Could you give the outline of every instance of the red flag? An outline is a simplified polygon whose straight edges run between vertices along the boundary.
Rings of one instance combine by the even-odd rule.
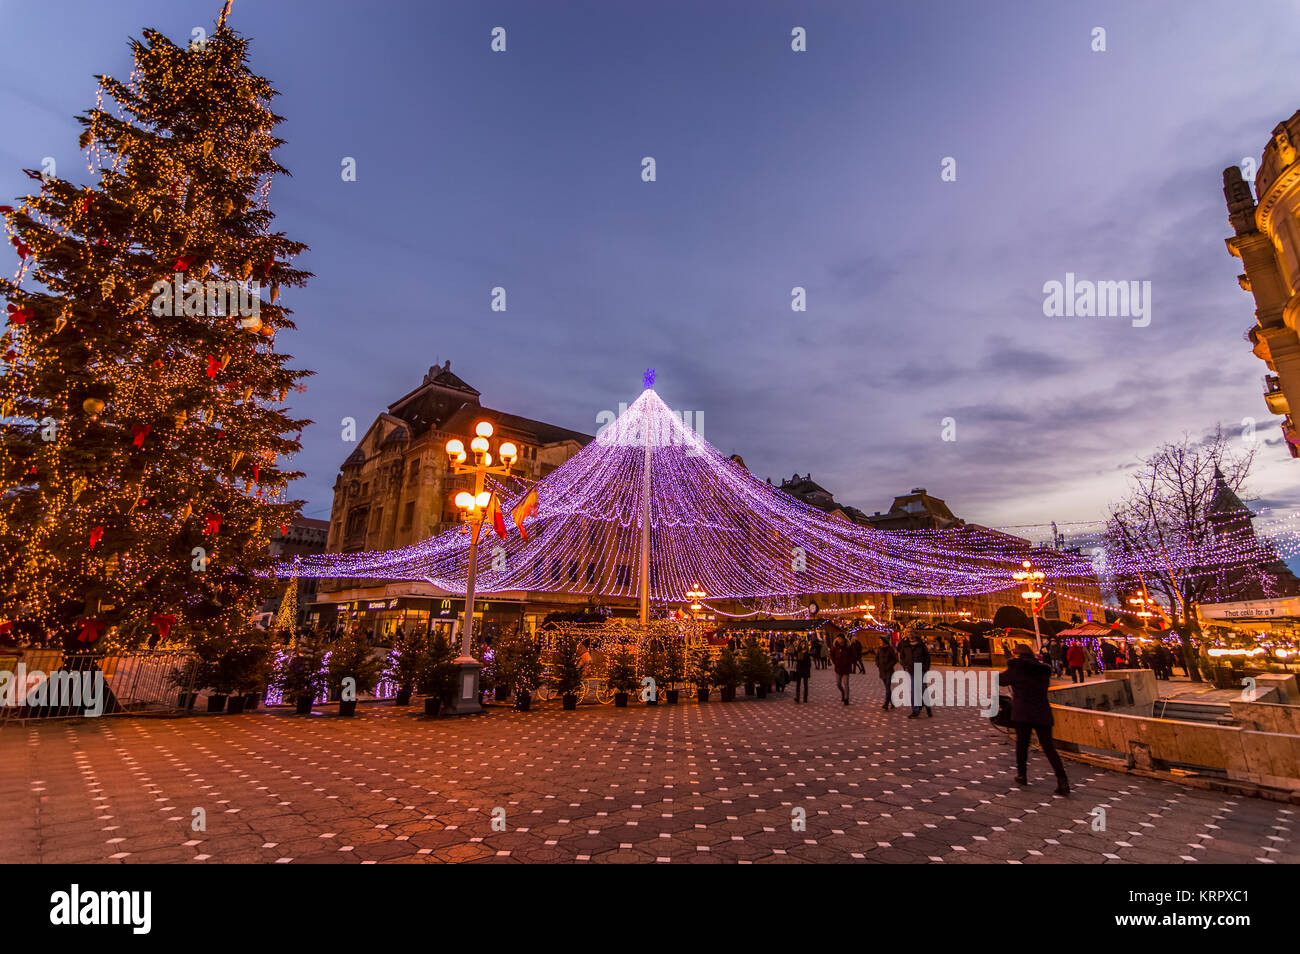
[[[484,519],[490,521],[493,528],[501,540],[507,539],[507,533],[505,521],[499,506],[497,495],[493,492],[490,499]]]
[[[533,487],[520,504],[515,507],[512,513],[513,522],[520,532],[521,538],[524,542],[528,539],[526,530],[524,526],[524,520],[535,512],[539,503],[537,490]]]
[[[153,614],[151,620],[158,630],[160,638],[165,640],[168,637],[171,627],[175,624],[176,618],[174,614]]]

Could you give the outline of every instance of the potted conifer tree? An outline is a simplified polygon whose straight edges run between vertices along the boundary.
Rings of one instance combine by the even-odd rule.
[[[647,693],[643,691],[642,696],[647,705],[657,705],[665,690],[667,684],[665,651],[658,639],[651,638],[643,646],[641,657],[643,675],[650,678],[653,691]]]
[[[630,649],[626,644],[621,644],[618,649],[610,658],[608,666],[607,687],[614,692],[614,703],[616,707],[626,707],[631,693],[637,686],[634,658]]]
[[[532,693],[536,691],[541,684],[543,676],[541,658],[541,644],[523,634],[519,639],[515,656],[515,677],[516,709],[529,712]]]
[[[728,646],[723,648],[714,668],[714,676],[715,684],[719,686],[723,703],[734,701],[737,687],[741,685],[744,677],[740,666],[731,648]]]
[[[669,704],[677,704],[679,696],[678,686],[685,677],[685,650],[683,642],[675,637],[668,637],[664,649],[664,678],[666,688],[664,692],[665,701]]]
[[[331,645],[327,669],[327,682],[332,694],[339,697],[339,716],[354,717],[358,697],[373,690],[378,682],[382,669],[381,661],[375,657],[371,648],[359,632],[353,632],[342,637]]]
[[[413,628],[410,633],[404,633],[396,638],[388,657],[387,676],[396,686],[394,704],[400,706],[409,705],[428,647],[427,635]]]
[[[696,689],[697,701],[703,703],[708,701],[710,689],[715,683],[715,676],[713,662],[707,647],[702,647],[692,652],[689,679]]]
[[[430,716],[437,716],[442,706],[448,702],[455,690],[456,668],[455,661],[456,655],[447,639],[439,634],[429,641],[427,651],[423,657],[416,683],[417,690],[425,696],[425,715]]]
[[[321,640],[312,633],[306,633],[299,636],[295,647],[282,653],[277,660],[270,685],[279,691],[284,702],[295,704],[297,714],[306,715],[311,713],[314,701],[321,693],[325,685],[324,664],[324,646]]]
[[[554,650],[550,681],[553,691],[561,697],[563,710],[575,710],[578,700],[578,695],[583,689],[584,675],[580,660],[581,654],[576,637],[566,636],[559,639]]]
[[[741,659],[741,667],[746,687],[746,695],[752,695],[755,689],[759,698],[766,698],[772,679],[772,667],[770,658],[765,648],[757,637],[749,637],[744,642]]]

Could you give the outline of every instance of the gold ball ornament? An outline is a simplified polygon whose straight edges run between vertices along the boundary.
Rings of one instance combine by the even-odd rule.
[[[87,398],[82,403],[83,411],[89,415],[93,421],[98,415],[106,406],[103,400],[96,398]]]

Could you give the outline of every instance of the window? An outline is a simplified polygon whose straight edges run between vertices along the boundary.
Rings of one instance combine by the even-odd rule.
[[[630,566],[627,564],[619,564],[617,568],[616,579],[616,585],[623,587],[629,586],[631,582],[631,577]]]
[[[368,496],[369,492],[369,482],[364,482],[361,486],[361,496]]]
[[[596,562],[589,562],[586,569],[585,582],[592,585],[595,581],[596,573]]]
[[[406,502],[403,514],[402,529],[409,530],[413,524],[414,518],[415,500]]]
[[[375,509],[374,519],[372,529],[377,531],[381,529],[383,516],[383,508],[381,507]]]
[[[346,536],[351,537],[365,532],[369,512],[367,507],[358,507],[349,512],[347,520],[346,531]]]
[[[569,563],[568,574],[569,582],[578,582],[578,571],[579,565],[576,561]]]
[[[556,582],[560,580],[561,576],[561,563],[557,558],[551,561],[551,572],[550,577],[552,582]]]

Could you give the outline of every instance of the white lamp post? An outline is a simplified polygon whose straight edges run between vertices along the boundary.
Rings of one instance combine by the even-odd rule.
[[[498,449],[502,464],[494,466],[488,439],[493,435],[493,427],[488,421],[481,421],[475,427],[476,437],[471,441],[470,452],[473,456],[473,463],[466,463],[469,457],[461,440],[453,439],[446,446],[451,472],[456,475],[473,474],[475,479],[473,493],[463,491],[457,494],[454,501],[470,533],[471,541],[469,550],[461,654],[456,660],[457,672],[457,690],[447,711],[451,715],[466,714],[481,711],[479,687],[481,663],[472,657],[472,637],[478,538],[492,495],[483,488],[487,474],[508,476],[517,457],[517,448],[511,442],[503,442]]]

